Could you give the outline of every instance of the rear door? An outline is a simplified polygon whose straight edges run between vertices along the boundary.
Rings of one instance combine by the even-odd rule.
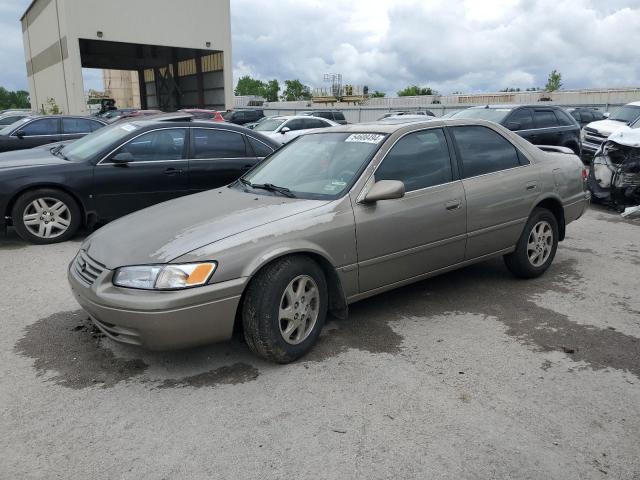
[[[467,211],[463,187],[451,158],[449,146],[443,129],[436,128],[409,133],[399,139],[389,151],[375,172],[375,180],[398,180],[404,182],[406,193],[404,198],[380,201],[373,204],[360,203],[353,198],[358,252],[360,291],[365,292],[448,266],[464,260]]]
[[[62,124],[61,140],[70,140],[80,138],[102,127],[104,125],[99,122],[90,119],[78,118],[61,118]]]
[[[244,134],[230,130],[209,128],[191,128],[191,145],[189,163],[189,188],[193,193],[229,184],[255,165],[259,160],[252,148],[248,146]]]
[[[185,156],[188,143],[188,128],[162,128],[141,134],[128,141],[96,165],[94,172],[94,191],[99,217],[106,219],[111,219],[188,193],[188,161]],[[116,163],[112,160],[117,156],[128,159],[128,163]]]
[[[60,139],[60,119],[56,117],[54,118],[46,118],[36,119],[18,128],[11,136],[12,141],[8,143],[8,150],[26,149],[59,141]]]
[[[529,108],[518,108],[507,117],[504,124],[509,129],[513,131],[533,144],[538,144],[538,131],[534,125],[533,116],[533,111]]]
[[[454,139],[467,202],[467,223],[468,237],[465,259],[472,259],[503,250],[515,245],[521,233],[534,200],[538,194],[538,182],[537,175],[527,159],[511,142],[494,130],[484,126],[448,127]]]
[[[557,117],[552,109],[540,109],[536,108],[534,111],[534,123],[537,130],[537,140],[534,144],[543,145],[561,145],[562,137],[562,131],[559,127],[559,123]]]

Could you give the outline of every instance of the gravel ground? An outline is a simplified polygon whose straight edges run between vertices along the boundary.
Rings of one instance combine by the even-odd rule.
[[[11,232],[0,241],[2,335],[0,343],[0,479],[124,479],[281,478],[316,479],[389,478],[640,479],[640,222],[623,220],[613,213],[593,208],[570,228],[550,270],[540,279],[522,282],[512,278],[498,259],[409,286],[353,305],[349,320],[331,320],[314,352],[294,365],[276,366],[255,359],[241,341],[173,353],[154,353],[112,343],[96,334],[70,294],[64,270],[79,246],[79,241],[49,246],[27,246]]]

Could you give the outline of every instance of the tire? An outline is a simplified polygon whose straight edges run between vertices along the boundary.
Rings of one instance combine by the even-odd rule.
[[[12,222],[19,236],[26,241],[36,244],[51,244],[65,241],[71,238],[81,225],[81,210],[74,198],[61,190],[45,188],[25,192],[19,196],[12,209]]]
[[[245,339],[250,349],[257,355],[269,361],[283,364],[292,362],[306,354],[315,344],[325,322],[328,308],[328,291],[325,276],[318,264],[308,257],[300,256],[290,256],[276,261],[258,273],[248,286],[242,306],[242,322]]]
[[[519,278],[534,278],[543,274],[551,264],[556,254],[559,236],[559,229],[557,221],[552,212],[544,208],[536,208],[530,216],[513,253],[504,256],[504,262],[513,275]]]

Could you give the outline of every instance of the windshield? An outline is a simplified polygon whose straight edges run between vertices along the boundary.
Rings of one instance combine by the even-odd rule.
[[[104,127],[64,147],[60,152],[69,160],[75,162],[82,162],[87,160],[111,145],[117,142],[139,128],[131,123],[119,123],[111,126]]]
[[[497,123],[500,123],[512,110],[508,108],[472,108],[460,111],[452,115],[450,118],[461,119],[478,119],[490,121]]]
[[[284,124],[285,119],[268,119],[263,121],[256,125],[254,129],[256,131],[275,131],[283,122]]]
[[[286,188],[298,197],[320,199],[337,198],[349,188],[385,139],[386,135],[375,133],[319,133],[302,136],[278,150],[263,163],[242,178],[253,184],[271,184]]]
[[[26,117],[6,126],[0,130],[0,135],[9,135],[14,129],[20,125],[25,123],[31,119],[32,118]]]
[[[640,117],[640,107],[636,106],[631,106],[627,105],[619,108],[612,113],[609,118],[611,120],[623,122],[629,124]]]

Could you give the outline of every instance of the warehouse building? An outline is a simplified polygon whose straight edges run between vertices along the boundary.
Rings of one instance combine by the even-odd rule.
[[[21,18],[27,71],[32,105],[39,109],[53,101],[64,113],[79,114],[87,113],[82,68],[106,69],[137,72],[138,85],[135,91],[139,98],[139,107],[169,111],[190,107],[224,109],[233,107],[230,14],[230,0],[67,0],[34,0]]]

